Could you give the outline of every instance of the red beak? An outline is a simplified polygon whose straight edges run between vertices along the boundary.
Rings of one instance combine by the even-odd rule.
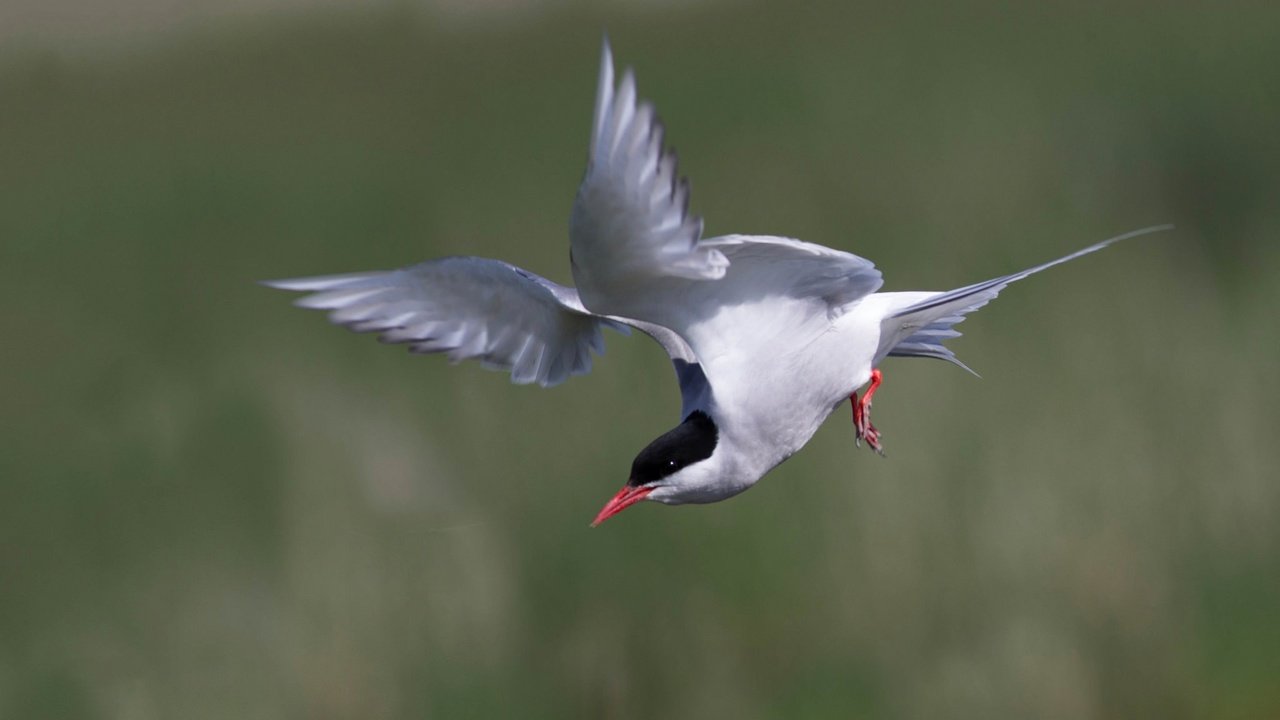
[[[602,509],[591,524],[594,528],[607,519],[636,503],[642,500],[653,491],[653,487],[636,487],[628,485],[623,487]]]

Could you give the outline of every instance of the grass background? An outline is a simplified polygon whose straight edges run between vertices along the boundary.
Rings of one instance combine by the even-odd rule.
[[[13,718],[800,717],[1274,718],[1280,715],[1280,332],[1280,211],[1280,13],[1273,4],[1101,3],[1030,7],[983,1],[962,8],[822,2],[510,7],[459,16],[408,3],[245,16],[70,52],[29,38],[0,49],[0,430],[0,716]],[[848,418],[837,412],[806,449],[741,498],[704,508],[638,507],[595,531],[585,525],[624,479],[633,453],[676,421],[677,391],[659,347],[614,335],[595,372],[551,391],[510,386],[502,375],[417,357],[335,329],[254,280],[396,266],[450,253],[499,257],[568,283],[566,219],[584,160],[601,27],[663,113],[709,231],[789,234],[874,258],[893,289],[947,288],[1015,270],[1138,226],[1175,221],[1178,231],[1131,242],[1018,285],[970,321],[954,346],[984,381],[939,363],[891,359],[876,409],[890,458],[855,450]]]

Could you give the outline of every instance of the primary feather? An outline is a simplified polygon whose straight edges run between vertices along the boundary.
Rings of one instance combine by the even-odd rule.
[[[445,353],[452,362],[475,358],[491,369],[509,370],[513,383],[552,386],[591,370],[592,353],[603,354],[602,328],[626,329],[615,321],[590,314],[582,306],[575,291],[502,261],[471,257],[449,257],[398,270],[269,281],[268,286],[311,293],[296,302],[301,307],[328,310],[331,321],[355,331],[380,333],[383,342],[407,344],[414,353]]]

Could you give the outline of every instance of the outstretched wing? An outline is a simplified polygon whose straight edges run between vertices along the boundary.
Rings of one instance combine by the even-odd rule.
[[[612,55],[607,40],[603,48],[588,164],[572,213],[570,233],[574,278],[585,307],[594,313],[632,318],[666,327],[680,335],[704,363],[725,355],[747,353],[788,336],[797,337],[806,329],[817,331],[844,307],[880,287],[880,274],[869,261],[850,254],[787,238],[736,235],[701,239],[701,221],[688,213],[689,189],[687,181],[677,178],[676,155],[663,147],[663,128],[649,102],[638,102],[634,74],[628,69],[615,89]]]
[[[381,332],[381,341],[406,344],[415,353],[445,353],[452,362],[475,358],[489,369],[510,370],[513,383],[550,386],[591,370],[592,352],[603,353],[602,326],[628,333],[623,325],[585,311],[575,291],[505,262],[473,257],[448,257],[397,270],[269,281],[264,284],[275,288],[312,293],[295,302],[298,306],[329,311],[329,320],[358,332]]]
[[[652,104],[637,101],[635,77],[629,68],[615,90],[612,54],[606,38],[603,47],[587,168],[577,194],[570,221],[571,256],[576,284],[588,307],[603,314],[624,314],[596,309],[595,305],[610,306],[613,296],[624,290],[636,289],[656,277],[677,277],[692,280],[712,280],[723,277],[728,262],[720,252],[700,246],[701,220],[688,214],[689,182],[678,177],[675,152],[663,147],[664,131]]]

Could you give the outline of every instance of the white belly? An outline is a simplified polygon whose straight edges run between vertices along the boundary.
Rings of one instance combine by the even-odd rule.
[[[806,334],[792,329],[774,332],[772,337],[755,337],[737,347],[751,350],[709,360],[704,366],[710,381],[724,439],[738,448],[742,465],[734,473],[746,487],[806,445],[828,415],[869,379],[879,338],[880,316],[872,309],[859,312],[857,305],[833,322],[814,324]]]

